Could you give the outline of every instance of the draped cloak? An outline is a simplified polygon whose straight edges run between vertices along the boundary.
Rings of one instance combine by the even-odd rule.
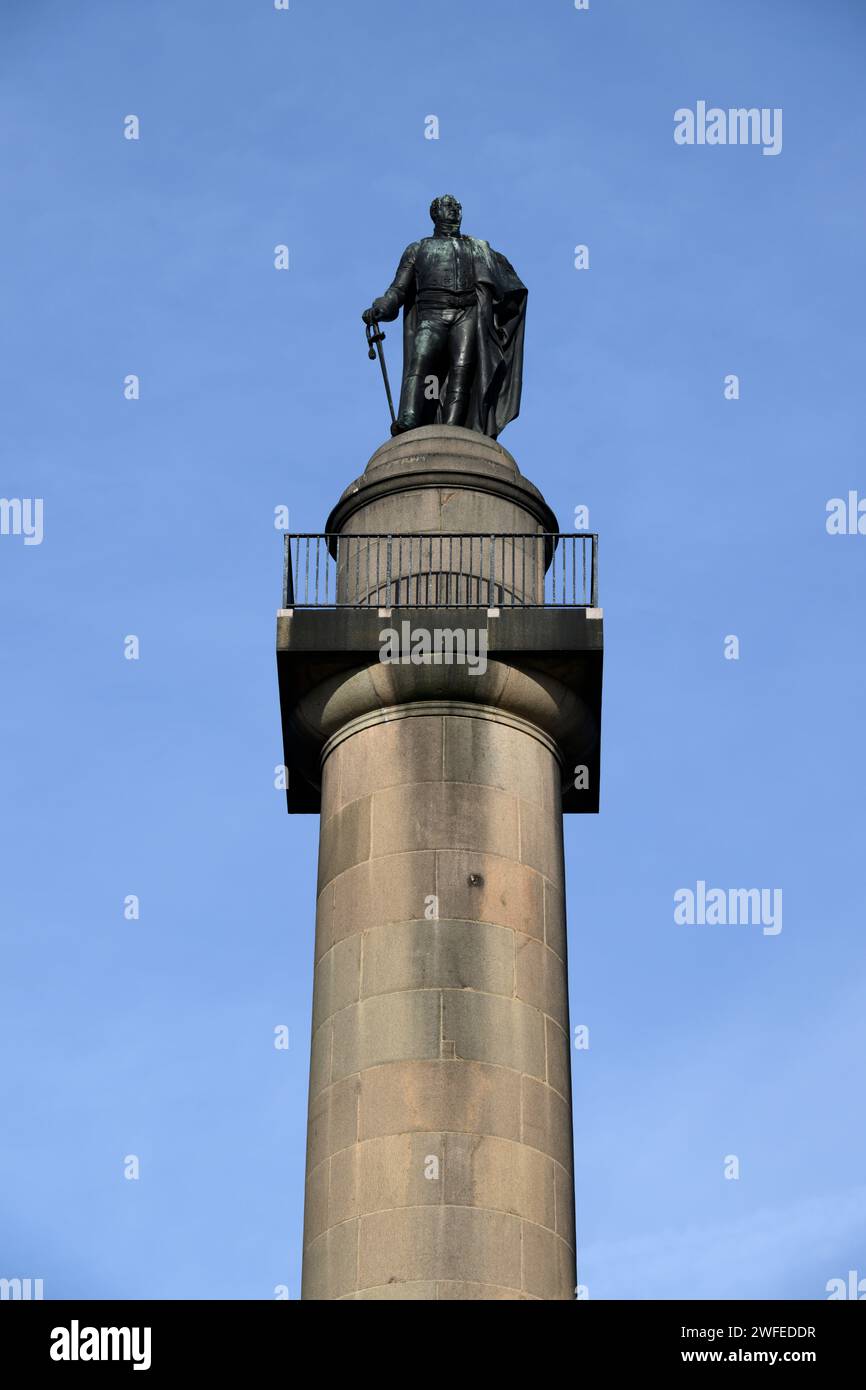
[[[518,415],[521,397],[526,306],[528,292],[507,259],[479,238],[464,236],[463,240],[471,244],[477,305],[476,325],[477,343],[476,366],[465,426],[495,439],[508,423]],[[413,275],[403,301],[403,375],[411,362],[418,323],[417,286]],[[441,423],[441,399],[447,399],[447,377],[443,384],[439,400],[426,401],[423,424]]]

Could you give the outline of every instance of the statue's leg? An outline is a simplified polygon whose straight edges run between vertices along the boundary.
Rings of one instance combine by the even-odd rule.
[[[461,312],[451,328],[448,343],[449,369],[446,395],[443,412],[443,423],[463,426],[467,417],[476,365],[477,347],[476,321],[477,311],[475,305]]]
[[[439,375],[439,368],[447,345],[448,323],[439,318],[426,317],[418,325],[415,335],[412,354],[405,368],[402,382],[399,412],[391,433],[398,434],[414,428],[423,423],[426,403],[425,393],[428,377]]]

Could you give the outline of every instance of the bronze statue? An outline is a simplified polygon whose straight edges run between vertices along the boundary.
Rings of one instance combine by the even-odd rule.
[[[395,320],[403,306],[403,372],[399,411],[390,431],[395,435],[426,424],[439,423],[460,425],[495,438],[519,412],[527,290],[506,258],[484,241],[461,233],[462,206],[451,194],[434,199],[430,211],[435,233],[406,247],[390,288],[361,315],[367,326],[371,358],[374,346],[381,352],[378,322]]]

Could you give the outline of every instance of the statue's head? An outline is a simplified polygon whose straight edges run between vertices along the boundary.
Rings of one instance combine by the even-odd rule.
[[[451,194],[446,194],[434,199],[430,206],[430,215],[436,228],[454,233],[459,229],[462,219],[462,207],[458,200]]]

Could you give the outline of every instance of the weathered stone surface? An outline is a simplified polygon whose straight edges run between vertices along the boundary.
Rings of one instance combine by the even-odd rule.
[[[431,850],[404,854],[389,854],[359,864],[341,873],[334,881],[334,902],[326,937],[323,924],[322,939],[323,950],[333,942],[382,924],[424,919],[427,898],[436,893],[436,856]]]
[[[535,870],[506,857],[464,850],[439,850],[435,856],[437,889],[440,915],[447,918],[495,923],[543,939],[544,935],[544,880]]]
[[[431,715],[424,718],[422,724],[410,719],[397,719],[377,724],[364,731],[362,737],[352,737],[337,745],[330,757],[338,762],[340,773],[340,804],[344,805],[367,794],[373,789],[442,780],[443,744],[442,720]],[[383,629],[389,626],[388,621],[382,620]]]
[[[310,1099],[316,1096],[331,1084],[333,1041],[333,1024],[329,1018],[313,1032],[311,1043],[310,1084]]]
[[[362,1290],[352,1295],[346,1296],[358,1301],[432,1301],[438,1298],[436,1281],[419,1281],[390,1284]]]
[[[349,1221],[328,1229],[306,1246],[303,1265],[302,1298],[317,1300],[339,1299],[357,1289],[358,1253],[358,1229],[356,1221]]]
[[[552,1019],[546,1018],[547,1067],[547,1083],[561,1095],[564,1101],[570,1106],[571,1100],[570,1041],[568,1035]]]
[[[542,1300],[575,1300],[576,1273],[574,1251],[557,1235],[539,1226],[524,1221],[522,1229],[523,1273],[523,1288],[529,1293]]]
[[[311,1097],[308,1122],[308,1141],[307,1168],[308,1172],[332,1154],[350,1144],[355,1143],[358,1136],[358,1117],[360,1088],[357,1076],[344,1080]]]
[[[440,992],[433,990],[415,990],[369,998],[342,1011],[333,1020],[332,1080],[336,1081],[345,1076],[388,1062],[400,1060],[434,1058],[440,1056]]]
[[[474,1283],[455,1281],[438,1281],[436,1288],[436,1299],[443,1301],[533,1301],[533,1297],[516,1289],[505,1288],[490,1284]]]
[[[554,1167],[556,1210],[556,1230],[566,1243],[573,1248],[575,1239],[574,1184],[571,1173],[555,1162]]]
[[[522,1076],[522,1118],[521,1137],[523,1142],[548,1154],[569,1171],[573,1171],[573,1146],[570,1107],[562,1097],[548,1086],[530,1076]]]
[[[507,1069],[468,1061],[439,1061],[415,1063],[398,1063],[371,1069],[362,1076],[359,1121],[359,1138],[364,1139],[381,1135],[405,1132],[454,1130],[463,1132],[494,1135],[515,1140],[520,1140],[520,1075]]]
[[[517,1000],[469,991],[459,992],[449,990],[443,992],[442,1034],[444,1039],[454,1040],[456,1057],[485,1062],[505,1067],[543,1079],[546,1075],[544,1021],[538,1012]]]
[[[445,1135],[444,1184],[444,1200],[447,1205],[479,1206],[520,1216],[553,1230],[556,1226],[554,1174],[555,1164],[548,1157],[523,1145],[495,1137],[464,1134]]]
[[[374,1139],[362,1146],[360,1209],[364,1215],[387,1207],[441,1205],[444,1199],[445,1136],[440,1133],[411,1133]]]
[[[444,719],[444,773],[446,780],[496,788],[520,798],[546,812],[554,807],[559,785],[559,766],[546,744],[528,737],[522,730],[488,715],[474,717],[464,716]]]
[[[319,889],[317,900],[316,920],[315,956],[316,962],[333,944],[334,937],[333,933],[335,888],[333,879]]]
[[[401,715],[407,720],[442,716],[444,710],[448,712],[447,717],[457,717],[462,707],[460,701],[471,701],[470,708],[475,709],[476,704],[498,706],[508,680],[509,668],[488,658],[486,671],[469,674],[467,666],[458,663],[437,665],[409,665],[379,662],[371,670],[371,678],[378,697],[379,707],[399,706]],[[455,620],[444,623],[435,619],[424,624],[429,627],[454,627]],[[416,708],[419,701],[435,701],[435,711]],[[466,620],[461,612],[462,628],[467,628]]]
[[[376,855],[392,852],[459,847],[516,857],[518,849],[517,801],[514,797],[494,789],[462,784],[440,783],[417,786],[387,788],[373,793],[372,832],[372,854]]]
[[[364,796],[344,806],[322,824],[320,835],[319,868],[319,889],[348,868],[370,858],[371,832],[372,796]]]
[[[565,961],[567,957],[565,906],[564,892],[559,884],[561,880],[554,882],[544,879],[544,938],[547,946]]]
[[[332,1226],[338,1225],[357,1216],[359,1211],[358,1192],[358,1157],[361,1145],[353,1144],[336,1152],[322,1167],[327,1168],[328,1178],[325,1200],[327,1215],[327,1225]]]
[[[393,1284],[366,1289],[355,1294],[343,1296],[343,1300],[370,1301],[386,1300],[393,1301],[538,1301],[534,1296],[516,1289],[500,1287],[495,1285],[469,1282],[440,1280]]]
[[[535,939],[520,935],[515,937],[515,992],[518,998],[554,1019],[562,1028],[567,1022],[568,1008],[566,979],[563,960]]]
[[[363,989],[365,997],[388,992],[436,987],[485,991],[510,997],[514,989],[514,934],[509,930],[479,922],[428,920],[374,927],[364,935]]]
[[[335,943],[318,962],[315,968],[313,1026],[315,1030],[321,1023],[348,1005],[358,1000],[360,984],[360,959],[361,941],[358,935]]]
[[[529,533],[556,530],[556,519],[537,488],[521,474],[513,456],[497,442],[456,426],[434,424],[388,440],[374,454],[363,473],[346,490],[328,520],[328,530],[339,530],[345,534],[432,531]]]
[[[379,1212],[359,1219],[358,1278],[360,1288],[415,1280],[448,1279],[487,1282],[519,1289],[521,1285],[521,1224],[518,1218],[498,1212],[468,1207],[426,1206]]]
[[[549,879],[561,881],[563,873],[563,860],[561,816],[557,817],[553,813],[543,814],[538,807],[521,799],[518,803],[519,817],[520,859]]]
[[[316,1167],[308,1171],[305,1196],[304,1235],[305,1244],[308,1244],[322,1233],[331,1223],[329,1200],[329,1159],[326,1159]]]

